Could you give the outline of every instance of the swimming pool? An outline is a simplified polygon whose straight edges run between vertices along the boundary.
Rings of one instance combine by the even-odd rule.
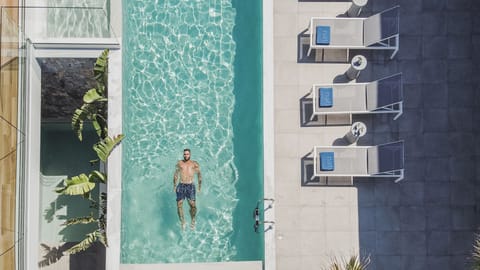
[[[123,153],[121,263],[161,263],[263,260],[263,233],[256,234],[253,230],[252,212],[258,200],[263,197],[263,186],[261,40],[261,0],[226,0],[194,1],[178,0],[150,1],[125,1],[123,9],[124,24],[123,59],[124,67],[123,82],[124,132],[127,136],[123,143]],[[181,232],[176,211],[175,195],[171,189],[175,162],[180,159],[184,148],[192,148],[192,158],[200,163],[203,179],[202,191],[197,198],[198,213],[196,230]],[[189,221],[188,207],[185,203],[186,220]]]

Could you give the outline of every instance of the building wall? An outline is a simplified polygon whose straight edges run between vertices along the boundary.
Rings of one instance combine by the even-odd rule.
[[[18,99],[17,90],[18,66],[18,54],[9,52],[8,48],[16,47],[17,41],[10,39],[8,44],[4,42],[1,45],[0,92],[0,255],[0,269],[11,270],[15,268],[15,203],[16,171],[17,124],[17,103]],[[15,22],[18,21],[17,10],[11,9],[10,10],[2,9],[2,33],[10,33],[9,37],[16,37],[16,29]],[[18,0],[0,0],[0,6],[15,6],[19,5]],[[9,57],[5,57],[8,51]],[[5,41],[3,35],[1,40]]]
[[[2,33],[10,33],[9,44],[5,43],[5,39],[2,35],[1,53],[0,84],[0,191],[0,255],[0,269],[11,270],[15,269],[15,199],[16,173],[16,157],[17,159],[16,147],[18,142],[17,137],[17,103],[18,99],[17,90],[18,64],[17,53],[8,51],[8,49],[17,46],[16,38],[16,23],[18,18],[16,9],[2,9]],[[0,0],[0,6],[18,6],[19,2],[16,0]]]

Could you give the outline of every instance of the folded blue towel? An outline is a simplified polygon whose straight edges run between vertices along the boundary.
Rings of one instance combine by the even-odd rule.
[[[334,169],[334,152],[322,152],[319,154],[320,158],[320,170],[323,171],[333,171]]]
[[[322,107],[332,107],[333,105],[333,90],[330,86],[330,88],[320,88],[319,91],[319,106]]]
[[[330,26],[317,26],[316,29],[316,44],[319,45],[329,45],[330,43]]]

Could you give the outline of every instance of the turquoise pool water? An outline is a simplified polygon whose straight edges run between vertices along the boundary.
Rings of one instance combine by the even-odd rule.
[[[258,200],[263,197],[263,181],[261,57],[261,1],[255,0],[150,0],[146,1],[124,1],[123,59],[124,63],[124,115],[123,170],[121,263],[158,263],[263,260],[263,233],[256,234],[253,230],[252,212]],[[200,163],[203,177],[202,191],[197,197],[198,216],[196,230],[181,232],[176,211],[175,195],[172,189],[174,166],[177,160],[181,159],[183,148],[192,148],[192,158]],[[188,206],[184,203],[186,218],[189,222]]]

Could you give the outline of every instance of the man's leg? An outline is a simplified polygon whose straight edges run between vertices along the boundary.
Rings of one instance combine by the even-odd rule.
[[[178,202],[177,200],[177,208],[178,214],[181,224],[182,229],[185,229],[185,222],[183,210],[183,200],[179,200]]]
[[[195,222],[196,212],[197,211],[195,201],[193,200],[188,200],[190,207],[191,224],[191,225],[192,230],[195,226]]]

